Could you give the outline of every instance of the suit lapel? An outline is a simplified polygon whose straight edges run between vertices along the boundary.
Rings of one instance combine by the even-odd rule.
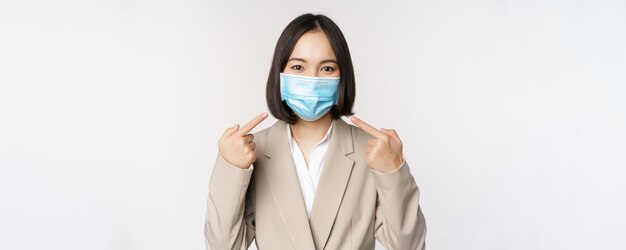
[[[268,159],[264,165],[265,176],[270,187],[272,194],[284,223],[290,236],[292,241],[297,249],[315,249],[311,231],[298,178],[293,159],[289,146],[286,123],[279,120],[272,126],[268,132],[267,141],[265,148],[265,155]]]
[[[354,163],[355,162],[346,155],[353,154],[353,145],[352,134],[349,125],[341,119],[337,119],[334,123],[334,127],[332,131],[328,149],[327,148],[324,164],[315,195],[311,215],[309,219],[315,245],[319,249],[324,249],[341,203],[349,180]]]

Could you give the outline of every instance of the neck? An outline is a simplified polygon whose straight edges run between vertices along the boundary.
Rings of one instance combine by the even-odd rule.
[[[292,136],[296,141],[308,141],[310,140],[318,142],[322,140],[326,134],[332,122],[332,118],[329,112],[325,115],[316,121],[306,121],[299,118],[294,125],[290,125]]]

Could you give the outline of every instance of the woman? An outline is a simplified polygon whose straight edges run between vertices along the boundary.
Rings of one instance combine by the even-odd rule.
[[[254,238],[258,249],[374,249],[376,239],[388,249],[424,249],[426,229],[419,203],[419,190],[402,155],[402,141],[393,129],[377,129],[355,117],[350,118],[356,127],[345,123],[340,117],[351,115],[355,95],[354,76],[349,50],[343,34],[332,20],[322,15],[305,14],[296,18],[286,27],[278,41],[267,83],[266,97],[270,113],[279,120],[270,127],[253,134],[250,131],[267,117],[267,113],[262,113],[243,126],[236,125],[227,129],[219,141],[219,152],[210,181],[205,231],[207,249],[247,249]]]

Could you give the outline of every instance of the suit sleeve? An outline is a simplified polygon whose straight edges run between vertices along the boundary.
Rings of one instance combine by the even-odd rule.
[[[371,169],[371,174],[374,180],[378,194],[375,219],[375,238],[387,249],[425,249],[426,224],[419,203],[420,194],[419,190],[410,171],[408,164],[404,160],[402,165],[397,169],[389,173],[384,173]]]
[[[253,207],[251,203],[251,193],[248,187],[254,185],[251,181],[251,177],[253,172],[253,165],[246,169],[240,169],[228,163],[218,154],[209,183],[209,187],[205,225],[205,241],[207,250],[218,249],[247,249],[255,237],[254,216]]]

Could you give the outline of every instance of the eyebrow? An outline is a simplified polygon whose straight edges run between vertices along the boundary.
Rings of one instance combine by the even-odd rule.
[[[336,60],[332,59],[325,59],[327,60],[323,60],[319,63],[321,64],[328,63],[333,63],[338,64]],[[295,61],[308,62],[305,59],[293,57],[289,59],[288,62],[291,61]]]

